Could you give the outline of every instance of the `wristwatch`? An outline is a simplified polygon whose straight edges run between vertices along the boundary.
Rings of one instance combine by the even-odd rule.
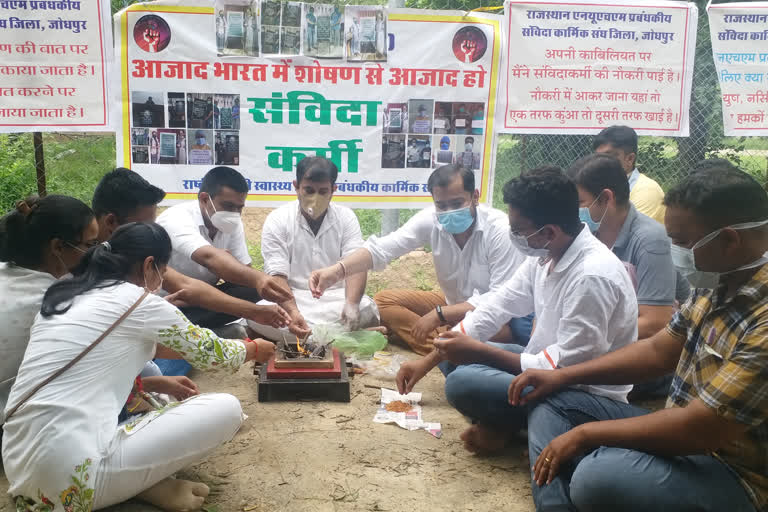
[[[441,321],[443,325],[448,323],[443,313],[442,308],[439,304],[437,307],[436,305],[436,312],[440,321]]]

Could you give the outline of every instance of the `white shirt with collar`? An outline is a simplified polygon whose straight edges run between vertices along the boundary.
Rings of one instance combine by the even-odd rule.
[[[47,289],[58,280],[51,274],[28,269],[7,263],[0,263],[0,289],[4,290],[0,298],[0,417],[5,408],[11,388],[23,359],[30,337],[30,330],[36,316],[40,311],[43,297]]]
[[[209,284],[214,285],[219,281],[219,277],[201,265],[192,260],[192,254],[197,250],[208,245],[227,251],[239,261],[246,265],[250,265],[251,261],[248,251],[242,222],[238,229],[228,235],[218,230],[213,239],[210,238],[208,229],[205,225],[198,201],[189,201],[171,207],[164,211],[157,219],[157,223],[163,227],[169,234],[172,244],[172,253],[169,266],[175,270],[189,277],[201,280]]]
[[[622,262],[584,226],[555,267],[549,262],[542,264],[538,258],[528,258],[512,279],[499,290],[489,295],[480,307],[467,314],[463,322],[454,328],[480,340],[488,340],[512,318],[525,316],[535,311],[536,327],[521,357],[521,368],[554,369],[591,360],[630,344],[637,339],[637,324],[638,306],[632,282]],[[587,392],[625,402],[632,385],[581,385],[576,387]]]
[[[308,288],[309,277],[312,271],[333,265],[364,245],[358,219],[351,209],[331,203],[316,236],[301,213],[298,200],[272,210],[263,224],[261,246],[264,263],[264,272],[270,275],[280,275],[287,278],[302,316],[311,324],[338,322],[345,300],[345,282],[341,281],[326,291],[320,299],[314,299]],[[361,301],[361,320],[366,312],[377,316],[373,302],[370,298],[364,296]]]
[[[510,279],[526,258],[511,243],[509,234],[510,230],[507,216],[498,210],[480,204],[477,209],[477,220],[469,239],[462,250],[453,235],[444,230],[437,220],[434,206],[420,211],[398,230],[383,237],[370,236],[364,247],[370,252],[375,270],[383,270],[390,261],[410,252],[427,246],[431,248],[438,281],[449,305],[467,302],[476,307],[480,304],[482,295],[499,288]]]

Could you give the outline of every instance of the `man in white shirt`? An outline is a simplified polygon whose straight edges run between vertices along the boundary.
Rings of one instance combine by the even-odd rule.
[[[478,204],[479,191],[475,189],[474,173],[470,170],[454,164],[437,168],[428,179],[428,188],[432,194],[435,206],[419,212],[398,230],[381,238],[373,236],[359,249],[336,264],[311,273],[310,288],[314,296],[318,296],[346,276],[370,270],[382,270],[391,261],[407,253],[427,246],[431,247],[434,264],[441,292],[432,292],[394,289],[381,292],[374,297],[384,326],[419,354],[429,353],[438,328],[457,324],[482,301],[482,296],[501,287],[522,263],[525,257],[511,246],[506,216],[500,211]],[[530,333],[531,317],[515,320],[508,326],[500,326],[494,339],[508,341],[515,339],[524,345]]]
[[[157,223],[164,227],[171,238],[173,250],[169,266],[179,273],[215,286],[220,292],[255,304],[263,298],[279,303],[290,300],[292,296],[289,288],[285,283],[250,267],[251,259],[248,253],[241,216],[248,192],[248,186],[243,176],[232,168],[220,166],[210,170],[203,178],[197,200],[178,204],[164,211],[157,219]],[[230,315],[195,306],[180,308],[191,322],[203,327],[216,328],[236,320]]]
[[[557,168],[542,168],[508,182],[504,188],[504,201],[508,206],[512,241],[517,248],[530,256],[510,280],[483,300],[481,304],[451,331],[434,342],[435,350],[422,360],[404,362],[396,378],[400,393],[410,392],[418,381],[437,364],[446,375],[446,395],[451,405],[477,422],[461,435],[467,449],[474,452],[492,452],[502,448],[511,434],[524,424],[527,410],[509,405],[507,392],[514,377],[529,368],[552,370],[590,360],[631,343],[637,337],[637,303],[630,278],[622,262],[580,222],[578,193],[574,184]],[[510,344],[483,343],[511,318],[527,315],[534,311],[538,322],[527,347]],[[582,390],[626,403],[631,386],[582,386]]]
[[[277,208],[270,213],[263,225],[261,246],[265,273],[281,280],[291,288],[294,299],[280,304],[290,314],[293,324],[303,326],[341,321],[353,330],[378,325],[378,314],[373,299],[364,295],[367,277],[364,272],[348,276],[345,281],[332,287],[319,299],[313,298],[308,287],[309,276],[313,270],[329,266],[363,246],[363,240],[358,220],[352,209],[331,203],[339,171],[335,164],[326,158],[306,156],[298,164],[294,184],[298,200]],[[274,329],[253,328],[268,337],[275,336]]]

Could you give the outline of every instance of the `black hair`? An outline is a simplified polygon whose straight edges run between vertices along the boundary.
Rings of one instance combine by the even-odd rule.
[[[664,204],[690,210],[714,229],[740,223],[768,220],[768,194],[756,180],[748,174],[739,170],[729,162],[714,162],[705,160],[696,165],[686,177],[665,194]]]
[[[162,201],[166,193],[161,189],[151,184],[137,173],[125,168],[117,168],[102,177],[95,189],[92,201],[92,207],[97,218],[112,213],[120,220],[127,218],[136,212],[139,208],[156,205]]]
[[[213,198],[219,193],[222,187],[228,187],[241,194],[248,192],[248,185],[244,177],[238,171],[226,166],[219,166],[213,168],[205,174],[202,180],[199,192],[207,192]]]
[[[528,219],[538,228],[551,224],[559,226],[562,230],[571,236],[575,236],[581,231],[582,227],[579,217],[579,204],[578,193],[575,185],[558,167],[547,166],[530,170],[522,176],[513,179],[506,183],[503,189],[503,199],[505,204],[518,210],[522,216]]]
[[[593,150],[598,150],[596,149],[605,144],[609,144],[614,147],[623,151],[628,154],[633,153],[637,154],[638,150],[638,136],[634,129],[627,126],[617,125],[605,128],[597,135],[593,141]]]
[[[738,167],[728,160],[723,158],[712,158],[708,159],[705,159],[698,162],[692,168],[691,172],[697,172],[708,169],[713,168],[729,168],[734,170],[738,170]]]
[[[147,257],[153,256],[156,266],[167,265],[171,255],[171,241],[165,229],[155,223],[134,222],[123,225],[115,231],[108,243],[102,243],[89,250],[78,265],[72,272],[73,278],[56,282],[45,292],[40,313],[45,317],[65,313],[69,309],[74,298],[91,290],[105,288],[124,282],[129,275],[142,265]]]
[[[444,187],[450,185],[457,175],[461,176],[464,190],[471,193],[475,192],[475,176],[473,171],[464,167],[459,164],[448,164],[437,168],[430,174],[427,184],[428,190],[432,195],[434,187]]]
[[[627,176],[619,160],[608,154],[591,154],[579,159],[568,168],[566,175],[573,180],[576,185],[582,187],[597,199],[603,190],[608,189],[613,192],[618,205],[623,206],[628,205],[630,192]]]
[[[0,223],[0,261],[13,263],[23,267],[33,269],[39,267],[44,261],[44,250],[51,240],[56,239],[75,245],[82,243],[81,237],[84,230],[95,219],[92,210],[80,200],[62,195],[50,195],[42,198],[33,196],[17,203],[16,209],[4,217]]]
[[[314,156],[302,158],[297,165],[296,176],[298,185],[305,179],[314,182],[321,182],[330,181],[332,185],[336,183],[338,175],[338,168],[332,161],[326,158]]]

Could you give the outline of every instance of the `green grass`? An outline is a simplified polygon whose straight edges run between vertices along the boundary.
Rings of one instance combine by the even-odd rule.
[[[247,244],[248,252],[252,259],[252,267],[258,270],[263,270],[264,263],[263,254],[262,256],[260,241],[259,243],[255,243],[248,241]]]

